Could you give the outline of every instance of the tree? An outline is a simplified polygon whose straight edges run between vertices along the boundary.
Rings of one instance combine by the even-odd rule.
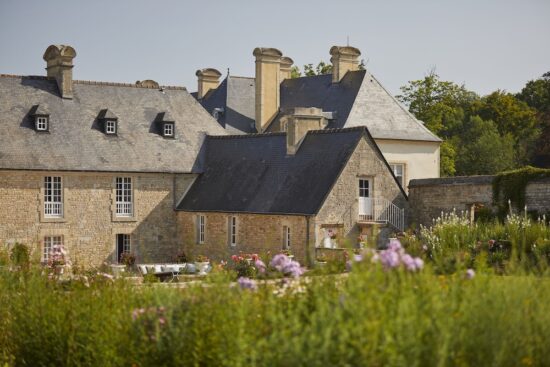
[[[440,170],[441,176],[445,177],[450,176],[454,176],[456,172],[455,164],[456,156],[456,149],[451,141],[443,141],[440,147]]]
[[[291,71],[291,79],[293,78],[297,78],[301,77],[301,72],[298,66],[292,66]]]
[[[314,69],[313,64],[310,64],[304,65],[304,72],[305,76],[311,76],[328,74],[332,73],[332,64],[325,63],[324,61],[320,61]]]

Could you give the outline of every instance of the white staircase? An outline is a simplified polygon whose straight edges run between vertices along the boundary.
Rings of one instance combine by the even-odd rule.
[[[391,225],[400,231],[404,231],[404,209],[400,208],[390,201],[383,198],[376,198],[364,197],[366,198],[361,198],[363,203],[359,206],[359,216],[358,221],[368,223],[382,223]]]

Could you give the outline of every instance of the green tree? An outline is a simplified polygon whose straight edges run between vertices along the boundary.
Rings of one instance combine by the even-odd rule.
[[[440,170],[441,176],[445,177],[450,176],[454,176],[456,172],[455,164],[456,156],[456,149],[452,143],[452,142],[447,140],[442,143],[440,147]]]
[[[320,61],[315,68],[312,64],[308,64],[304,65],[304,72],[305,76],[311,76],[328,74],[332,73],[332,64],[328,63],[323,62],[325,61]]]
[[[301,72],[298,66],[292,66],[291,71],[291,79],[293,78],[297,78],[301,77]]]

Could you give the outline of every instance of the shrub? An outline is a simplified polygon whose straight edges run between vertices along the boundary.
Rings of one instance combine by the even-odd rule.
[[[30,264],[30,252],[28,247],[24,244],[16,243],[11,251],[10,258],[12,264],[21,268],[27,268]]]

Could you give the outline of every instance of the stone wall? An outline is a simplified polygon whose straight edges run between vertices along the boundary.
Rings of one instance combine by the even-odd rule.
[[[409,186],[409,203],[411,207],[412,221],[414,225],[430,225],[434,219],[440,216],[442,212],[451,212],[452,210],[469,212],[472,204],[480,204],[494,211],[492,186],[493,176],[468,176],[466,177],[455,177],[431,179],[412,180]],[[526,188],[526,204],[529,211],[533,210],[542,213],[550,212],[550,179],[542,179],[528,184]]]
[[[153,174],[54,172],[22,171],[0,171],[0,244],[9,245],[18,242],[32,246],[36,259],[41,255],[44,236],[61,236],[73,262],[82,267],[98,266],[104,262],[111,262],[115,260],[116,242],[116,234],[130,234],[132,251],[136,254],[138,262],[161,261],[170,261],[178,249],[176,217],[173,208],[175,200],[182,194],[193,179],[194,175]],[[44,176],[62,176],[64,213],[63,218],[57,219],[44,218],[43,212]],[[134,218],[118,218],[113,214],[115,198],[115,179],[118,176],[132,177],[134,200]]]
[[[206,212],[205,213],[179,211],[177,215],[178,227],[180,238],[180,243],[186,254],[191,257],[199,255],[205,255],[216,261],[228,260],[232,254],[247,253],[253,253],[264,254],[268,252],[275,254],[280,252],[283,248],[283,226],[289,226],[291,234],[291,251],[300,263],[306,263],[308,257],[306,244],[308,235],[307,220],[305,216],[232,213]],[[231,246],[229,242],[229,221],[232,216],[237,216],[237,237],[235,246]],[[197,223],[199,215],[205,215],[205,239],[203,244],[198,244]],[[310,226],[310,236],[312,236],[312,226]]]
[[[408,210],[408,203],[406,198],[395,181],[381,156],[375,150],[374,143],[366,139],[362,139],[341,174],[315,219],[315,245],[320,246],[326,234],[326,228],[330,228],[331,223],[337,230],[341,247],[343,244],[354,246],[360,233],[366,234],[372,237],[372,226],[359,226],[358,221],[358,190],[360,178],[371,178],[373,183],[372,196],[384,198],[392,202],[400,208],[404,208],[406,214]],[[386,241],[387,237],[392,230],[384,230],[378,233],[380,242]]]

